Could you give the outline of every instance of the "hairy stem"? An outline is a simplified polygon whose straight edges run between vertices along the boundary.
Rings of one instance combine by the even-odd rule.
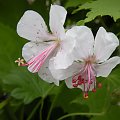
[[[35,113],[36,111],[39,107],[42,101],[42,98],[36,105],[26,120],[31,120],[31,119]]]
[[[54,100],[53,100],[51,105],[47,116],[47,120],[49,120],[51,115],[52,110],[54,106],[56,100],[57,100],[59,93],[54,97]],[[63,85],[62,83],[59,89],[61,89],[61,88]]]
[[[58,120],[62,120],[68,117],[81,115],[91,115],[100,116],[105,114],[105,112],[100,112],[102,113],[71,113],[63,116],[57,119]]]
[[[40,110],[40,120],[42,120],[42,111],[44,103],[44,99],[42,99]]]

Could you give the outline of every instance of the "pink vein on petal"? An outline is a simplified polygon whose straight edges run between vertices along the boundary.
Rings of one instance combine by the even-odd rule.
[[[53,50],[57,47],[58,43],[55,43],[51,45],[47,48],[41,53],[29,60],[27,63],[29,71],[33,73],[38,72],[45,61]]]

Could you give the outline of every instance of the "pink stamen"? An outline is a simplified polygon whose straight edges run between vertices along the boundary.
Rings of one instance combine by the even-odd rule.
[[[40,53],[34,57],[30,59],[27,63],[22,65],[23,66],[28,66],[29,71],[33,73],[38,72],[45,61],[55,48],[56,48],[58,44],[56,41],[55,43],[51,45],[47,48],[41,53]]]
[[[94,93],[96,90],[96,81],[95,72],[92,64],[88,62],[89,63],[86,63],[82,70],[78,73],[79,74],[74,75],[72,79],[73,87],[80,87],[80,85],[83,89],[83,92],[84,98],[88,98],[88,92],[91,88],[91,84],[92,86],[94,83],[94,88],[92,90]]]

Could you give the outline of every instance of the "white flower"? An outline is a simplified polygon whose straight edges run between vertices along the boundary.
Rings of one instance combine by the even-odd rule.
[[[75,26],[77,27],[73,27],[70,31],[72,35],[74,32],[74,35],[76,39],[76,43],[75,52],[76,60],[71,66],[66,69],[63,69],[59,70],[54,68],[53,60],[51,58],[50,65],[50,69],[52,74],[54,78],[62,80],[65,79],[66,85],[70,88],[75,88],[73,87],[81,88],[84,94],[84,98],[88,98],[88,91],[92,91],[95,92],[96,90],[96,77],[102,76],[103,77],[107,77],[115,66],[120,63],[120,57],[116,56],[109,59],[109,58],[113,52],[119,44],[119,40],[118,39],[114,34],[110,32],[106,32],[106,30],[102,27],[100,27],[95,38],[95,41],[91,31],[88,27],[82,26],[81,27]],[[101,84],[98,85],[101,86]]]
[[[48,32],[47,26],[46,25],[43,19],[37,12],[30,10],[26,11],[20,20],[17,26],[17,31],[18,35],[31,41],[27,43],[26,43],[23,48],[22,51],[22,55],[25,60],[28,63],[24,65],[28,65],[28,70],[33,73],[38,72],[39,76],[44,80],[50,83],[54,82],[57,85],[59,85],[59,81],[56,81],[52,76],[49,70],[49,59],[53,58],[56,69],[64,69],[71,65],[73,61],[72,51],[75,45],[75,41],[71,35],[69,35],[69,30],[65,33],[64,27],[63,27],[65,20],[67,12],[63,7],[56,5],[51,5],[50,12],[50,18],[49,23],[50,29],[52,33]]]

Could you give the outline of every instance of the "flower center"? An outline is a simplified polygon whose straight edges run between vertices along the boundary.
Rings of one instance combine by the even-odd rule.
[[[23,64],[20,65],[23,66],[28,66],[29,71],[33,73],[35,73],[39,71],[41,67],[48,57],[55,49],[59,44],[58,40],[57,42],[56,40],[53,44],[48,47],[41,53],[40,53],[34,57],[30,59],[27,63]]]
[[[95,56],[91,56],[89,57],[85,60],[85,64],[84,65],[78,74],[77,74],[72,77],[72,81],[73,87],[77,87],[82,89],[84,98],[88,98],[88,91],[92,91],[95,92],[96,90],[96,76],[95,78],[96,74],[94,66],[95,60]]]

